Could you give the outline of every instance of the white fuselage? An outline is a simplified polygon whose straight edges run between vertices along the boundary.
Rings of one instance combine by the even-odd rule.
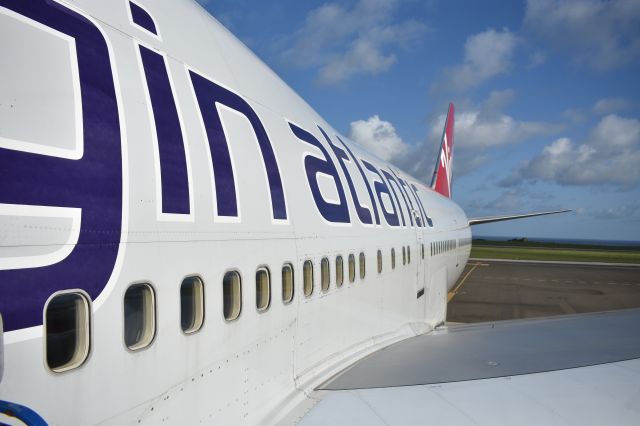
[[[13,330],[4,312],[4,375],[0,384],[0,399],[29,407],[51,424],[138,424],[259,423],[276,421],[303,402],[304,393],[354,361],[385,345],[429,330],[445,320],[447,293],[459,276],[469,256],[470,229],[466,215],[455,203],[341,136],[228,31],[192,1],[136,1],[154,20],[159,37],[141,29],[132,21],[129,1],[70,0],[60,3],[97,27],[108,44],[118,109],[122,170],[122,216],[117,253],[109,279],[91,303],[89,355],[82,365],[64,372],[52,372],[45,361],[44,307],[41,303],[39,323]],[[0,127],[0,147],[77,161],[64,141],[80,124],[76,78],[68,37],[11,9],[14,2],[0,0],[0,54],[13,60],[0,65],[14,79],[7,83],[21,108],[7,135]],[[63,262],[76,245],[78,229],[86,221],[78,219],[78,210],[59,206],[56,216],[27,205],[25,212],[0,198],[0,225],[18,224],[21,228],[2,249],[1,270],[19,272]],[[246,115],[221,102],[208,105],[217,111],[223,126],[235,179],[229,190],[237,196],[237,214],[223,215],[210,138],[192,72],[239,97],[252,108],[266,132],[278,165],[287,218],[276,217],[275,199],[254,127]],[[140,45],[163,57],[178,115],[186,163],[188,213],[169,213],[163,210],[162,169],[159,135]],[[129,285],[148,282],[155,294],[155,336],[150,346],[133,352],[124,345],[123,298]],[[185,334],[180,327],[180,284],[189,276],[199,276],[204,284],[204,324],[196,333]],[[226,322],[223,313],[222,277],[229,271],[238,271],[242,280],[242,311],[236,320]],[[327,173],[309,173],[305,158],[324,158],[321,150],[294,135],[292,124],[313,135],[328,153],[340,183]],[[324,202],[339,205],[339,184],[343,189],[349,221],[335,222],[322,215],[309,184],[315,178]],[[416,192],[394,186],[396,196],[377,197],[373,186],[380,178],[362,166],[365,161],[414,187]],[[270,304],[266,310],[257,311],[255,273],[262,266],[270,271]],[[294,297],[290,304],[283,304],[281,268],[289,262],[294,268]],[[303,262],[314,262],[314,290],[308,298],[303,291]],[[336,146],[340,137],[351,152],[342,166],[320,128]],[[40,85],[46,105],[27,90],[31,80],[47,75],[51,81]],[[378,223],[364,224],[356,209],[355,192],[362,211],[377,212]],[[329,259],[330,279],[328,291],[321,288],[321,259]],[[344,285],[336,286],[335,257],[344,258]],[[397,210],[398,226],[391,226],[382,212],[393,204]],[[350,283],[348,257],[355,255],[356,280]],[[31,115],[47,129],[44,136],[26,120]],[[11,299],[14,293],[7,285],[0,287],[0,298]],[[32,246],[52,246],[51,253],[30,252]],[[360,277],[360,252],[366,258],[365,277]],[[377,250],[382,254],[382,271],[378,273]],[[391,265],[391,249],[395,249],[395,269]],[[101,191],[88,185],[84,194]]]

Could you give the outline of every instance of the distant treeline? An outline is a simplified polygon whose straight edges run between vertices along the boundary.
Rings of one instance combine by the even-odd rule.
[[[525,238],[516,238],[505,241],[499,241],[482,238],[474,238],[471,243],[477,247],[485,246],[488,247],[531,247],[555,249],[601,250],[624,251],[640,251],[640,245],[619,245],[599,244],[587,243],[583,244],[564,242],[546,242],[532,241]]]

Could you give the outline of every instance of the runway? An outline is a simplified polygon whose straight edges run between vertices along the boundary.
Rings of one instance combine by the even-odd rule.
[[[457,284],[449,295],[447,321],[465,323],[581,313],[640,307],[640,265],[570,263],[530,262],[485,260],[470,260]]]

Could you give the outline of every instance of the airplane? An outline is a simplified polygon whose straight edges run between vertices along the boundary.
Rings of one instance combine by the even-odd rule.
[[[638,376],[638,311],[452,328],[445,327],[447,296],[469,260],[472,225],[558,212],[470,219],[451,198],[455,108],[450,104],[432,182],[428,185],[371,154],[335,130],[220,23],[192,0],[0,0],[0,94],[0,424],[60,425],[121,424],[404,424],[571,423],[560,407],[575,409],[579,424],[606,418],[611,423],[632,423],[638,419]],[[597,381],[601,387],[579,387],[580,409],[565,391],[572,381]],[[508,417],[495,417],[498,410],[507,410]]]

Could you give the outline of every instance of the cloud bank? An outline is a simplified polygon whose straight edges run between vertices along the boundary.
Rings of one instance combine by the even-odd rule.
[[[443,79],[431,88],[435,90],[441,89],[461,91],[478,86],[491,78],[507,72],[512,66],[512,58],[518,43],[518,38],[507,29],[500,31],[493,29],[488,30],[471,36],[466,40],[464,48],[464,59],[463,63],[453,67],[445,69]],[[536,62],[540,62],[542,58],[536,58]]]
[[[561,126],[553,123],[526,121],[518,120],[502,111],[515,95],[511,90],[492,92],[484,103],[478,106],[456,111],[456,121],[454,146],[455,154],[453,167],[454,173],[458,176],[468,173],[488,161],[487,149],[510,144],[520,143],[535,136],[551,134],[560,130]],[[394,164],[426,182],[430,181],[446,117],[443,113],[431,123],[426,141],[416,144],[408,144],[398,135],[393,124],[375,115],[366,120],[357,120],[350,124],[349,138],[374,153],[381,158]]]
[[[281,59],[287,64],[301,68],[318,67],[317,82],[326,85],[334,85],[345,81],[358,75],[373,75],[387,71],[397,61],[396,50],[400,48],[406,48],[421,38],[429,30],[424,23],[411,19],[397,22],[394,18],[398,0],[360,0],[351,7],[337,2],[326,3],[308,13],[302,26],[291,35],[279,41],[278,47],[287,46],[280,54]]]
[[[502,186],[510,186],[528,180],[540,180],[553,182],[562,185],[613,185],[623,189],[631,189],[640,183],[640,121],[632,118],[623,118],[613,113],[602,118],[582,143],[576,143],[568,138],[559,138],[544,148],[539,154],[516,170],[502,182]]]
[[[546,42],[550,49],[569,55],[579,64],[585,64],[596,70],[609,70],[640,59],[640,3],[636,0],[618,0],[614,1],[598,0],[569,1],[563,0],[527,0],[524,27],[527,32]]]

